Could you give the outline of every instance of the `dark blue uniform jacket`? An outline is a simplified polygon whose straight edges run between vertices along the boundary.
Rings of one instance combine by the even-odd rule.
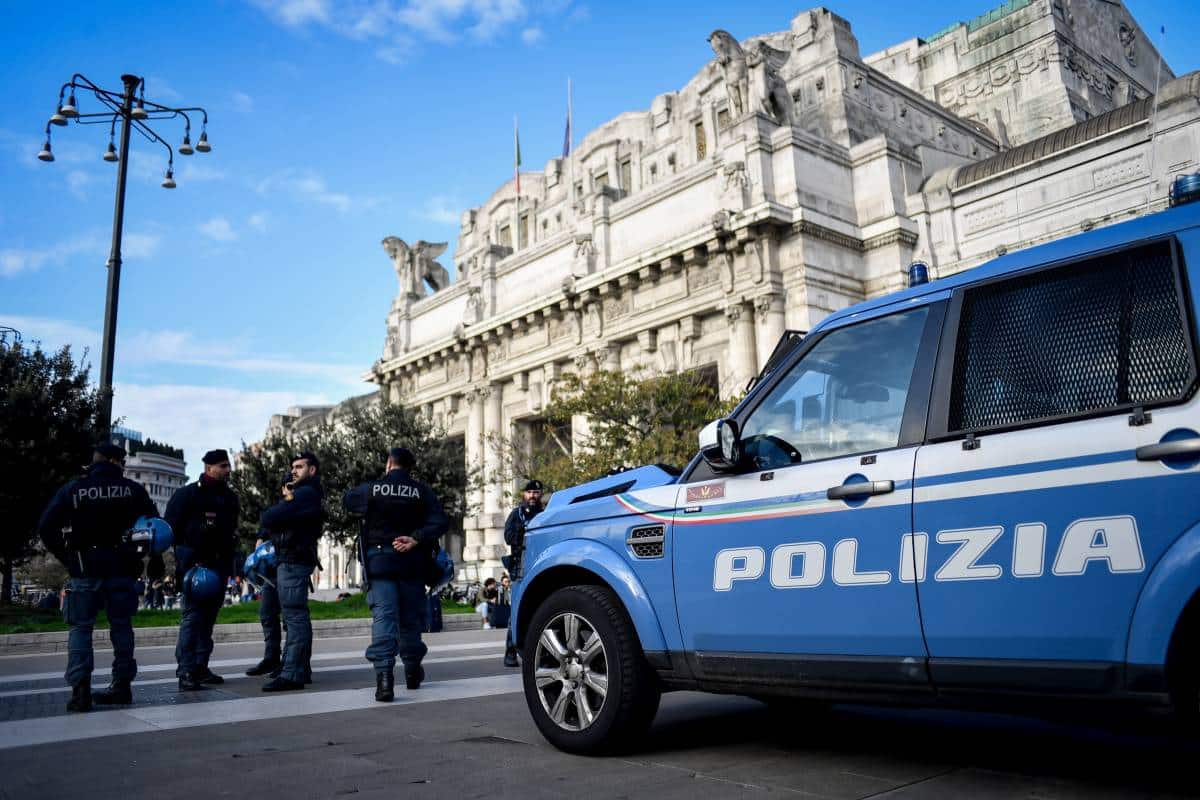
[[[414,478],[405,469],[393,469],[380,479],[362,484],[348,491],[342,500],[347,512],[365,515],[365,542],[368,549],[368,578],[373,570],[371,553],[382,551],[388,563],[389,577],[409,580],[424,579],[428,573],[432,551],[438,540],[448,529],[449,522],[435,494],[429,486]],[[421,545],[406,553],[396,553],[391,543],[398,536],[409,536],[417,540]]]
[[[269,530],[280,562],[314,567],[318,564],[317,545],[320,538],[325,517],[323,506],[323,489],[318,476],[295,483],[292,501],[284,500],[265,510],[260,518],[260,527]]]
[[[174,493],[169,502],[164,517],[173,529],[177,574],[182,577],[194,563],[204,564],[226,578],[233,573],[234,554],[236,549],[239,503],[236,494],[223,482],[203,476],[199,480],[183,486]]]
[[[73,577],[112,577],[122,575],[137,577],[143,572],[142,558],[122,547],[123,534],[142,516],[159,517],[157,509],[142,485],[124,477],[120,468],[108,462],[98,462],[89,466],[84,476],[68,483],[57,492],[43,513],[38,528],[40,537],[48,550],[66,566]]]

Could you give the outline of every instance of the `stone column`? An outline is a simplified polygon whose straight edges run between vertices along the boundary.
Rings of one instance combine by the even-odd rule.
[[[590,434],[590,424],[587,415],[577,414],[572,416],[571,424],[572,428],[572,447],[578,451],[583,449]],[[588,376],[594,371],[594,361],[591,355],[585,353],[575,357],[574,361],[577,373],[582,378]]]
[[[486,399],[483,405],[482,427],[483,445],[483,461],[486,480],[483,501],[483,514],[500,514],[502,501],[502,489],[498,474],[501,469],[501,459],[497,447],[499,441],[506,438],[502,420],[502,386],[496,382],[489,386]]]
[[[730,302],[724,309],[729,329],[727,375],[722,375],[722,397],[740,396],[751,378],[757,373],[755,366],[756,352],[755,333],[749,305],[741,300]]]
[[[777,294],[771,293],[758,296],[754,301],[756,329],[757,369],[761,371],[786,329],[783,298]]]
[[[468,404],[466,424],[465,447],[465,457],[468,470],[477,476],[483,462],[482,434],[484,427],[484,417],[485,391],[477,388],[466,392],[466,399]],[[484,543],[482,520],[482,492],[476,488],[471,488],[468,492],[467,500],[471,513],[464,519],[464,539],[463,560],[466,565],[479,560],[481,547]],[[473,580],[477,577],[469,570],[462,576],[466,580]]]

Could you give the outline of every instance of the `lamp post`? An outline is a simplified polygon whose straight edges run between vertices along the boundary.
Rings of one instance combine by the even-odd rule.
[[[124,87],[122,92],[113,92],[102,88],[80,74],[75,74],[60,90],[57,108],[46,125],[46,141],[37,159],[47,162],[55,161],[51,146],[51,126],[65,127],[71,119],[78,124],[110,124],[110,142],[102,157],[104,161],[118,164],[110,256],[107,263],[108,270],[101,361],[98,417],[97,422],[103,436],[107,438],[111,427],[113,366],[120,281],[121,255],[128,160],[131,132],[136,131],[148,140],[162,144],[168,152],[168,163],[162,188],[174,189],[173,148],[148,125],[151,120],[184,119],[185,134],[177,151],[182,155],[211,152],[206,130],[208,119],[207,111],[200,107],[177,108],[145,101],[145,78],[127,74],[121,76]],[[90,93],[107,111],[81,114],[76,99],[76,90]],[[202,116],[200,137],[194,147],[190,141],[191,119],[187,112],[199,112]],[[121,124],[119,151],[114,145],[117,121]]]

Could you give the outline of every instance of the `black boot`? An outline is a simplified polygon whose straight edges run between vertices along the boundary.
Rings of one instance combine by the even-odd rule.
[[[394,698],[394,673],[390,670],[386,671],[377,671],[376,676],[377,686],[375,696],[376,700],[382,702],[392,702]]]
[[[519,667],[520,663],[517,656],[517,650],[515,646],[506,647],[504,658],[504,666],[509,667]]]
[[[272,677],[276,677],[281,665],[279,661],[265,658],[255,666],[245,671],[246,676],[251,676],[272,675]]]
[[[296,682],[280,676],[267,683],[262,687],[262,691],[267,692],[276,692],[302,690],[305,687],[303,683]]]
[[[223,677],[213,672],[206,667],[202,671],[198,673],[198,679],[201,683],[209,685],[219,685],[225,682]]]
[[[406,685],[407,689],[412,690],[418,689],[425,676],[425,673],[422,667],[418,665],[415,670],[406,669]]]
[[[206,690],[207,688],[195,674],[187,672],[183,672],[179,677],[179,691],[193,691]]]
[[[85,679],[72,687],[72,695],[67,705],[68,712],[89,712],[92,708],[92,697],[90,687],[90,679]]]
[[[92,697],[93,702],[99,705],[128,705],[133,703],[130,681],[123,681],[114,679],[107,689],[95,692]]]

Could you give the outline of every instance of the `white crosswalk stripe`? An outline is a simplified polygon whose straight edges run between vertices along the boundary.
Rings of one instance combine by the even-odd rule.
[[[0,699],[59,693],[65,694],[71,691],[71,686],[62,685],[57,687],[4,691],[0,692]],[[500,651],[494,654],[454,657],[424,658],[422,665],[482,661],[496,661],[498,664]],[[373,667],[359,654],[359,663],[313,668],[313,673],[323,673],[358,670],[373,675]],[[148,686],[176,684],[178,678],[167,678],[144,680],[136,679],[132,685],[135,689]],[[247,676],[242,673],[225,673],[220,675],[227,681],[236,680],[266,680],[262,677]],[[258,662],[243,662],[252,665]],[[61,673],[55,673],[56,677],[61,677]]]
[[[356,710],[386,710],[409,705],[521,692],[521,676],[516,674],[425,683],[419,691],[399,690],[393,704],[375,702],[373,689],[354,689],[319,692],[299,692],[280,695],[174,706],[133,707],[125,709],[0,723],[0,749],[95,738],[123,734],[158,731],[246,721],[273,719]]]
[[[440,652],[490,650],[501,654],[505,648],[503,642],[490,642],[432,645],[428,647],[429,653]],[[44,680],[63,679],[64,670],[45,672],[0,676],[0,685]],[[212,660],[209,665],[214,671],[229,667],[247,667],[256,665],[260,658],[243,658]],[[352,659],[363,659],[365,650],[313,654],[312,662]],[[175,672],[176,664],[172,662],[161,664],[139,665],[139,674],[163,672]],[[111,669],[96,669],[93,673],[93,683],[98,682],[111,676]],[[62,654],[65,669],[66,654]]]

